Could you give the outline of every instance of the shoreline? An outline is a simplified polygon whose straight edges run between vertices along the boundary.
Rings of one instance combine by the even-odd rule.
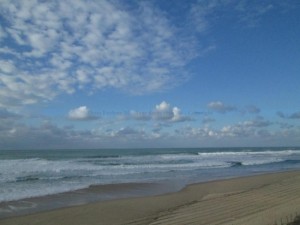
[[[159,195],[178,191],[179,190],[173,191],[171,190],[163,184],[157,183],[118,183],[114,184],[92,185],[89,187],[76,190],[43,196],[31,197],[23,199],[4,202],[0,202],[0,220],[3,219],[19,216],[24,216],[32,214],[41,213],[47,211],[57,210],[72,207],[85,205],[97,202],[102,202],[132,198],[151,196]]]
[[[124,224],[131,222],[134,224],[149,224],[160,219],[166,223],[156,223],[158,224],[169,224],[165,221],[171,220],[173,215],[177,224],[184,224],[182,220],[189,220],[194,209],[198,206],[203,210],[206,209],[211,216],[218,214],[214,208],[226,203],[230,205],[231,198],[235,199],[232,203],[241,211],[240,215],[244,213],[249,217],[258,218],[254,213],[248,213],[251,206],[257,208],[262,207],[259,213],[265,212],[272,215],[272,208],[277,212],[276,215],[279,219],[288,213],[293,213],[300,212],[300,192],[294,188],[300,184],[300,170],[255,175],[210,181],[201,183],[191,184],[176,192],[142,197],[141,196],[105,201],[95,202],[62,208],[49,210],[32,214],[0,219],[1,224],[6,225],[45,224],[43,225],[61,224],[65,225],[70,224],[78,225],[87,224],[103,224],[107,225],[112,224]],[[267,195],[265,203],[258,201],[245,206],[249,209],[244,212],[240,208],[244,208],[245,201],[240,202],[240,206],[236,201],[247,197],[249,193],[253,193],[253,197]],[[131,189],[133,184],[127,184],[122,187]],[[282,195],[282,193],[288,193],[278,199],[277,192]],[[246,217],[237,218],[231,220],[232,223]],[[96,192],[102,190],[97,187],[92,187]],[[269,205],[266,203],[274,201],[274,204]],[[286,187],[280,184],[287,183]],[[274,217],[273,225],[277,218]],[[266,218],[262,214],[260,218]],[[290,204],[286,205],[288,199]],[[290,203],[291,199],[295,204]],[[111,189],[108,185],[106,188]],[[208,209],[210,205],[211,209]],[[197,217],[194,222],[197,221]]]
[[[0,220],[3,219],[29,215],[72,207],[96,203],[133,198],[148,197],[158,196],[172,194],[179,192],[190,186],[197,185],[219,181],[221,182],[227,180],[243,178],[254,176],[266,175],[274,173],[282,173],[295,171],[299,170],[289,170],[287,171],[283,171],[261,172],[253,174],[244,174],[240,176],[235,175],[218,178],[207,179],[200,181],[196,181],[193,183],[187,183],[180,180],[172,180],[156,182],[130,183],[120,183],[106,184],[92,185],[88,187],[76,190],[42,196],[31,197],[22,199],[3,202],[0,202]]]

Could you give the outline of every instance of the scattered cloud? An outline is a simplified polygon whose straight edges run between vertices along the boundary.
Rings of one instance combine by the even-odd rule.
[[[90,113],[90,110],[85,106],[80,106],[80,107],[70,110],[68,114],[68,118],[72,120],[93,120],[98,118],[94,116],[93,117]]]
[[[228,112],[235,112],[233,111],[239,112],[242,114],[256,114],[258,115],[261,111],[258,107],[254,105],[250,105],[243,107],[239,107],[231,105],[226,104],[220,101],[213,101],[207,104],[207,108],[213,111],[218,112],[224,114]]]
[[[229,125],[225,126],[220,130],[219,135],[223,137],[246,137],[251,135],[253,131],[254,130],[248,127],[249,126],[245,126],[242,124],[239,124],[235,125]]]
[[[155,109],[153,113],[153,118],[156,120],[167,121],[171,121],[173,117],[174,116],[173,111],[169,103],[162,101],[161,103],[155,106]]]
[[[189,121],[193,119],[191,117],[182,115],[180,108],[176,107],[170,107],[172,106],[168,103],[164,101],[161,102],[161,103],[155,106],[155,110],[152,113],[152,118],[157,121],[170,122],[180,122]]]
[[[183,147],[196,146],[235,146],[243,144],[252,145],[268,144],[289,145],[289,143],[299,143],[300,127],[283,125],[273,123],[261,117],[240,122],[235,124],[230,124],[219,127],[210,127],[210,124],[180,126],[172,129],[172,126],[167,126],[168,132],[164,131],[163,126],[171,125],[168,123],[157,124],[152,127],[143,127],[137,128],[136,126],[128,125],[117,127],[109,126],[109,129],[103,129],[95,124],[95,129],[77,129],[73,126],[59,126],[54,124],[50,121],[44,121],[39,125],[30,125],[22,123],[18,120],[8,119],[2,119],[0,125],[0,141],[2,149],[35,148],[84,148],[117,147],[144,147],[179,146],[186,145]],[[278,130],[273,128],[278,125]]]
[[[182,116],[181,111],[178,107],[173,107],[172,111],[173,115],[172,119],[170,119],[174,122],[182,122],[187,120],[191,120],[189,119],[191,118]]]
[[[1,59],[0,64],[0,106],[32,104],[42,101],[49,101],[63,93],[71,94],[77,91],[85,91],[93,92],[110,87],[136,94],[150,93],[171,88],[187,80],[187,74],[184,69],[185,65],[198,54],[194,49],[195,43],[183,41],[187,37],[181,36],[183,27],[174,27],[164,13],[149,2],[136,2],[137,7],[128,7],[127,2],[117,1],[85,1],[81,0],[71,1],[9,1],[3,0],[0,4],[1,19],[0,42],[1,40],[0,55]]]
[[[0,141],[2,149],[41,149],[64,148],[79,148],[85,145],[91,144],[94,139],[90,131],[78,131],[71,127],[59,127],[48,121],[44,121],[44,122],[37,126],[31,126],[24,124],[11,121],[6,121],[6,123],[1,123],[0,128]]]
[[[214,23],[218,20],[226,20],[231,19],[237,21],[239,21],[241,25],[249,27],[253,27],[258,26],[263,16],[264,16],[271,11],[279,8],[280,9],[287,8],[287,5],[283,5],[282,3],[269,0],[261,2],[254,2],[250,0],[244,0],[238,1],[234,0],[230,0],[212,1],[208,0],[200,1],[200,0],[193,3],[190,10],[189,17],[193,25],[199,33],[204,33],[209,32]],[[226,14],[230,12],[230,15]],[[234,13],[231,12],[234,11]]]
[[[154,145],[163,146],[186,138],[185,143],[195,143],[195,146],[203,146],[211,140],[213,144],[222,139],[222,144],[229,140],[242,144],[241,140],[250,140],[260,140],[276,144],[276,140],[285,142],[280,144],[299,143],[300,129],[298,122],[300,112],[276,113],[280,118],[293,120],[279,120],[285,123],[276,123],[262,117],[261,109],[253,105],[242,107],[227,104],[221,101],[213,101],[207,104],[207,112],[199,110],[194,115],[199,121],[184,113],[186,109],[175,106],[165,101],[153,106],[148,112],[130,111],[125,116],[120,113],[110,114],[108,120],[90,123],[85,127],[80,127],[76,121],[97,120],[101,114],[96,114],[84,105],[73,109],[61,116],[62,124],[55,124],[50,121],[41,121],[42,117],[33,119],[23,118],[27,108],[29,115],[32,109],[29,105],[40,103],[48,103],[64,93],[70,95],[80,92],[90,95],[99,91],[112,88],[135,95],[165,91],[187,81],[190,75],[186,67],[192,60],[217,48],[213,37],[204,35],[210,34],[216,20],[223,20],[229,23],[232,19],[239,22],[238,26],[249,27],[258,26],[262,17],[272,11],[290,3],[281,3],[270,0],[253,2],[249,0],[208,0],[190,1],[182,12],[183,18],[173,17],[165,12],[159,5],[150,1],[69,0],[63,1],[55,0],[51,1],[35,0],[22,1],[14,0],[0,0],[0,148],[46,148],[118,147]],[[224,121],[221,117],[230,112],[245,113],[247,118],[238,123],[236,118],[232,121]],[[218,124],[214,116],[223,121]],[[117,116],[122,116],[123,120],[116,120]],[[73,122],[74,126],[63,126]]]
[[[78,91],[85,91],[92,93],[108,88],[114,88],[134,94],[152,93],[169,89],[187,80],[189,75],[185,67],[192,59],[215,49],[217,45],[196,38],[197,33],[205,33],[216,19],[221,19],[227,9],[234,9],[240,16],[241,20],[249,21],[253,24],[269,11],[283,6],[272,1],[254,4],[245,0],[239,2],[233,1],[197,1],[189,4],[190,10],[185,19],[186,23],[173,23],[172,17],[168,16],[158,7],[150,2],[141,1],[129,3],[122,1],[87,1],[81,0],[53,1],[31,0],[26,1],[4,0],[0,3],[1,20],[0,37],[1,44],[0,51],[0,106],[18,106],[50,101],[62,93],[72,94]],[[218,11],[222,12],[220,17],[215,16]],[[186,24],[193,24],[192,29]]]
[[[171,104],[167,103],[166,101],[162,101],[161,103],[156,105],[152,111],[146,112],[140,112],[133,110],[130,111],[128,115],[127,114],[123,114],[118,117],[122,120],[129,120],[144,121],[148,121],[166,123],[173,123],[189,121],[193,120],[193,118],[192,117],[183,115],[180,108],[175,106],[176,107],[172,107]]]
[[[188,126],[180,129],[176,129],[175,132],[178,136],[190,139],[194,139],[192,138],[198,139],[214,137],[218,136],[215,130],[206,126],[202,127],[192,127]]]
[[[195,138],[201,139],[208,138],[218,140],[220,139],[225,140],[229,138],[247,138],[260,137],[263,133],[266,134],[275,135],[270,131],[268,129],[273,123],[267,120],[262,117],[258,117],[252,120],[243,121],[235,124],[226,125],[219,128],[214,128],[210,126],[210,117],[209,122],[205,123],[203,127],[194,127],[188,126],[181,129],[176,129],[176,133],[190,139]]]
[[[221,113],[225,113],[229,112],[234,111],[237,109],[235,106],[227,105],[220,101],[214,101],[212,102],[211,102],[206,106],[210,109],[217,112]]]
[[[131,138],[140,139],[138,138],[143,138],[145,135],[145,131],[132,128],[133,127],[123,127],[125,128],[120,128],[120,129],[116,131],[112,131],[110,134],[111,137],[116,137],[124,139]]]
[[[220,136],[237,137],[250,137],[259,136],[263,130],[265,132],[267,131],[263,129],[266,128],[273,124],[271,122],[266,120],[262,117],[257,117],[256,119],[247,121],[241,122],[237,124],[224,126],[220,131],[219,134]]]
[[[266,120],[262,117],[258,117],[253,120],[246,121],[242,124],[247,127],[254,127],[258,128],[263,127],[267,127],[273,124],[273,123],[267,120]]]
[[[278,7],[280,7],[278,4],[273,1],[266,1],[262,2],[259,4],[253,4],[251,1],[247,0],[243,0],[238,2],[234,8],[239,14],[238,15],[240,22],[250,27],[254,27],[258,25],[262,17],[266,14]]]
[[[189,15],[194,26],[198,32],[202,33],[207,31],[207,29],[209,29],[211,21],[208,20],[208,17],[212,15],[217,8],[224,4],[220,4],[220,2],[216,1],[198,1],[192,5],[190,11],[190,15]]]

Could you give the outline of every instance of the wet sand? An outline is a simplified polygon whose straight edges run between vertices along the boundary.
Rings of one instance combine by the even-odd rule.
[[[277,221],[278,224],[284,224],[288,221],[291,221],[297,214],[300,214],[300,172],[294,171],[254,176],[209,182],[191,185],[178,192],[157,196],[130,198],[102,202],[98,202],[77,206],[10,218],[0,220],[0,225],[103,225],[138,225],[149,224],[153,225],[166,224],[166,225],[175,224],[181,225],[185,224],[210,225],[217,224],[236,225],[240,224],[263,225],[273,224]]]

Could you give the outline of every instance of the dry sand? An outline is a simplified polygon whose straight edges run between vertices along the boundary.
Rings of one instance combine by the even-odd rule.
[[[285,224],[287,220],[291,221],[300,211],[300,172],[294,171],[255,176],[203,183],[191,185],[179,192],[159,196],[134,198],[95,203],[79,206],[61,209],[23,216],[0,220],[0,225],[120,225],[139,225],[148,224],[155,225],[164,224],[169,225],[174,224],[183,225],[200,224],[210,225],[219,224],[234,225],[243,224],[250,225]]]

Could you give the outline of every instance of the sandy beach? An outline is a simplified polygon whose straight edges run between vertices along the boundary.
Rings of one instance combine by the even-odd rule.
[[[300,172],[295,171],[291,172],[286,172],[269,174],[215,181],[191,185],[178,192],[157,196],[133,198],[94,203],[33,214],[5,219],[0,220],[0,225],[95,225],[123,225],[127,224],[136,225],[149,224],[153,225],[164,224],[211,224],[249,224],[253,225],[276,224],[286,224],[287,221],[293,220],[296,215],[300,213]]]

